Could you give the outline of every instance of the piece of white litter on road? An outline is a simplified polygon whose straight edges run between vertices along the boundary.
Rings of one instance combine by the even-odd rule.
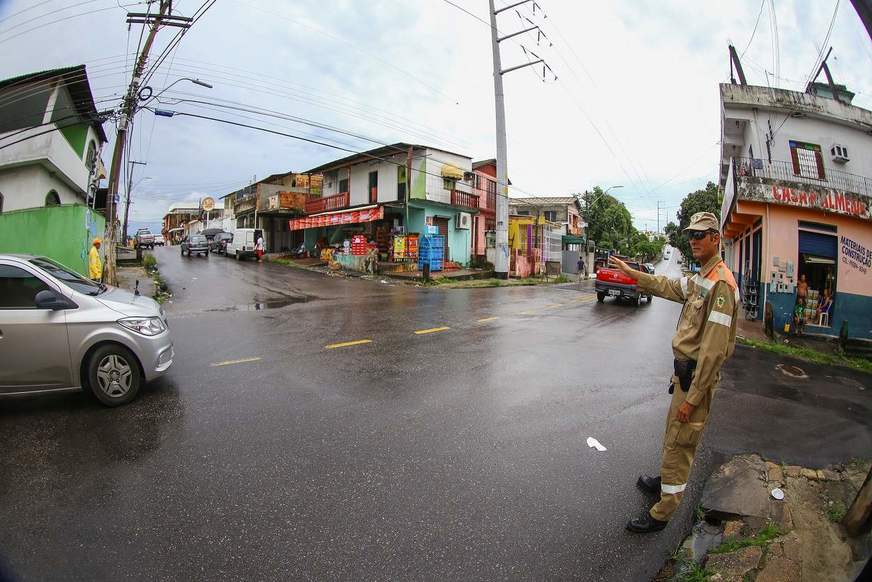
[[[589,447],[594,448],[599,452],[603,452],[607,450],[598,440],[592,437],[588,437],[586,442]]]
[[[777,500],[783,500],[785,496],[783,491],[779,488],[775,488],[770,492],[772,497]]]

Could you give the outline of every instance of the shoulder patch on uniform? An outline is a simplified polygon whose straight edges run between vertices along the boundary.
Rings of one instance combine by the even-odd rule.
[[[719,295],[716,300],[716,304],[719,308],[723,307],[726,301],[725,297],[723,295]]]

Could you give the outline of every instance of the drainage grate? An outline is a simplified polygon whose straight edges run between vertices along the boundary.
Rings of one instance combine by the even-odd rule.
[[[793,378],[802,379],[806,379],[810,377],[800,368],[796,366],[787,364],[778,364],[775,368],[779,370],[785,375]]]

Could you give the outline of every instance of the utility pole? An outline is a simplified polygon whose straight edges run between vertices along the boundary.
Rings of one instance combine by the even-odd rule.
[[[657,204],[657,233],[659,236],[660,230],[660,202],[658,199]]]
[[[171,0],[160,0],[160,9],[158,14],[153,17],[142,18],[142,25],[152,24],[133,71],[132,78],[123,102],[113,153],[108,184],[106,225],[105,236],[105,266],[106,282],[111,285],[117,285],[116,254],[115,242],[116,232],[116,206],[115,199],[117,195],[120,178],[120,173],[129,126],[136,112],[136,102],[140,84],[142,77],[154,39],[164,17],[168,15],[171,9]]]
[[[128,223],[129,211],[131,200],[131,194],[134,169],[135,165],[147,165],[147,162],[130,161],[129,164],[130,164],[126,194],[126,200],[123,225],[123,242],[126,246],[128,239]]]
[[[872,39],[872,1],[868,0],[851,0],[854,7],[861,21],[865,27],[869,35],[870,39]]]
[[[530,2],[534,2],[534,10],[537,5],[534,0],[522,0],[496,10],[494,0],[489,0],[493,63],[496,127],[497,192],[496,203],[496,236],[495,277],[507,280],[509,269],[508,228],[508,193],[506,124],[503,82],[502,77],[507,73],[533,65],[543,64],[543,79],[546,66],[550,70],[544,60],[531,53],[537,60],[503,70],[499,43],[510,38],[535,30],[544,38],[544,34],[537,25],[500,37],[497,25],[497,15],[502,12]]]
[[[409,203],[411,195],[411,179],[412,165],[413,147],[410,145],[407,152],[406,169],[405,192],[405,208],[404,233],[406,236],[406,244],[408,244],[409,224]]]

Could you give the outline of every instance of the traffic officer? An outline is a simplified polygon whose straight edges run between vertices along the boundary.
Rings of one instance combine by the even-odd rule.
[[[616,257],[609,258],[613,265],[636,280],[641,291],[682,303],[683,307],[672,343],[675,373],[672,377],[669,391],[673,396],[667,417],[659,477],[641,476],[636,484],[647,492],[660,494],[660,499],[649,512],[627,524],[629,531],[644,533],[662,530],[678,507],[685,489],[698,442],[709,415],[713,394],[719,381],[721,365],[734,352],[739,294],[735,279],[720,257],[720,237],[718,220],[713,213],[701,212],[693,215],[686,230],[694,258],[701,266],[700,272],[694,276],[675,279],[638,272]]]

